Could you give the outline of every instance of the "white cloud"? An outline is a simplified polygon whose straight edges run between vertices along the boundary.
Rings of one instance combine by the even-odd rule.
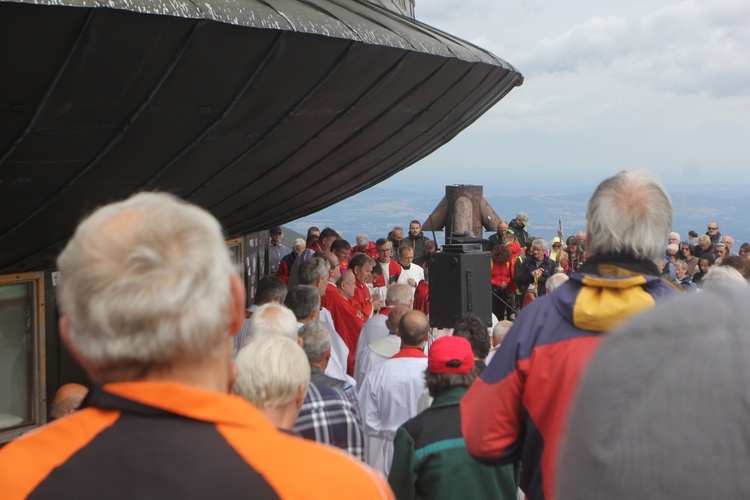
[[[687,1],[661,8],[636,18],[628,18],[622,15],[594,16],[557,34],[539,39],[517,57],[515,63],[530,76],[567,72],[581,74],[605,70],[628,82],[664,92],[687,93],[704,93],[715,96],[750,95],[750,23],[750,3],[736,0],[722,2],[701,2]]]

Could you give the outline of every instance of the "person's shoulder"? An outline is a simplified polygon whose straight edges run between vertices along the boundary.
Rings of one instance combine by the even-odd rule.
[[[341,450],[298,437],[275,431],[273,439],[262,446],[256,441],[247,444],[251,447],[264,450],[252,464],[260,473],[264,475],[281,497],[294,498],[339,498],[356,493],[355,497],[372,499],[393,498],[390,489],[382,478],[374,471]]]
[[[46,425],[22,436],[4,446],[0,451],[0,489],[3,493],[3,498],[25,498],[54,470],[116,421],[120,412],[86,409]]]

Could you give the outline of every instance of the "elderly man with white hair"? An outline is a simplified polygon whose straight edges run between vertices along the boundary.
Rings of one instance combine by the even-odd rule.
[[[547,243],[542,239],[537,239],[532,242],[531,251],[533,257],[524,260],[515,278],[515,282],[520,287],[527,287],[533,284],[536,288],[537,296],[541,297],[547,293],[546,286],[546,282],[549,277],[555,274],[556,263],[546,255],[548,248]]]
[[[521,488],[529,499],[553,498],[556,475],[557,453],[571,401],[589,360],[608,332],[643,310],[653,307],[660,298],[677,293],[671,285],[661,280],[657,263],[663,262],[664,242],[672,224],[672,207],[670,198],[659,179],[647,170],[622,171],[600,184],[589,201],[587,213],[587,259],[579,271],[571,275],[568,282],[550,295],[541,297],[522,310],[491,363],[461,401],[463,433],[470,453],[485,462],[512,463],[521,460]]]
[[[57,288],[61,339],[93,383],[85,408],[0,449],[0,489],[4,498],[180,498],[247,497],[250,491],[257,498],[333,498],[345,491],[357,491],[357,497],[388,498],[385,482],[346,456],[278,431],[261,412],[243,399],[227,394],[234,381],[233,338],[244,320],[246,299],[241,277],[232,266],[219,222],[207,211],[166,194],[140,193],[126,200],[100,208],[82,222],[58,259],[61,280]]]
[[[668,237],[668,245],[679,245],[681,241],[680,234],[676,232],[671,232]]]
[[[257,408],[277,427],[289,431],[293,428],[310,382],[310,371],[308,361],[304,352],[296,342],[282,335],[268,335],[253,341],[241,349],[236,358],[237,374],[233,388],[235,393],[245,399]]]
[[[351,259],[357,253],[364,253],[374,259],[377,259],[378,255],[375,243],[372,242],[366,234],[358,234],[355,240],[357,244],[350,249],[349,259]]]

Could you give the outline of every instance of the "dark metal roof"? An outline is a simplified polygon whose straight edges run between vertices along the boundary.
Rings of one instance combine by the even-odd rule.
[[[431,153],[459,133],[522,81],[519,71],[490,53],[416,21],[367,2],[347,0],[208,0],[202,3],[179,1],[78,1],[25,3],[0,1],[0,268],[4,271],[49,266],[81,217],[92,208],[142,189],[167,190],[211,210],[232,236],[283,223],[316,211],[373,186]]]

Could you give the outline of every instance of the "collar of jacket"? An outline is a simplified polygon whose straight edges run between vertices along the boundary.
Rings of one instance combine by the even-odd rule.
[[[638,259],[622,254],[605,254],[588,257],[581,267],[580,272],[602,276],[632,276],[638,274],[644,274],[654,276],[660,276],[660,272],[655,263],[647,260]],[[612,268],[617,268],[617,274],[612,275]]]
[[[438,394],[434,399],[430,408],[437,408],[458,405],[460,400],[469,388],[460,386],[448,389]]]

